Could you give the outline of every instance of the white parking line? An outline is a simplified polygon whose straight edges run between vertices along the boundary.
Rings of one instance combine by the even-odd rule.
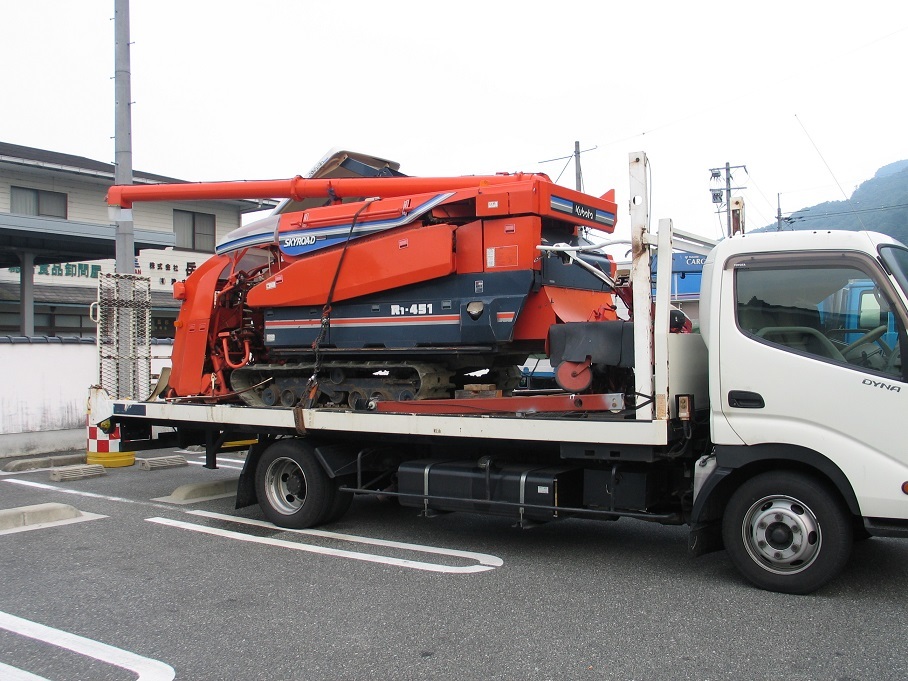
[[[35,675],[31,673],[5,664],[0,661],[0,679],[7,681],[49,681],[47,678]]]
[[[30,638],[130,671],[138,675],[137,681],[172,681],[175,677],[175,670],[165,663],[93,640],[27,620],[4,612],[0,612],[0,628]],[[28,681],[41,678],[30,674],[18,678]]]
[[[29,481],[5,479],[1,482],[5,482],[35,488],[85,497],[133,504],[150,506],[161,509],[168,509],[173,507],[164,504],[135,500],[119,497],[60,487],[48,484]]]
[[[203,453],[180,449],[176,449],[174,453],[199,457],[203,462],[206,457],[207,456]],[[231,458],[229,457],[217,456],[218,465],[221,462],[244,464],[246,459]]]
[[[218,464],[223,461],[224,462],[240,464],[245,464],[245,460],[243,459],[230,458],[218,456],[217,459]]]
[[[295,529],[281,528],[270,522],[201,510],[191,510],[186,513],[193,515],[282,531],[377,546],[387,547],[426,553],[451,556],[474,560],[491,568],[503,566],[503,560],[495,555],[436,547],[344,534],[321,530],[309,529]]]
[[[222,463],[223,459],[219,459],[217,465],[218,468],[225,468],[229,469],[242,470],[244,466],[236,466],[224,464]],[[187,464],[193,465],[204,466],[206,462],[202,461],[187,460]]]
[[[265,537],[258,537],[247,534],[158,517],[146,519],[151,522],[206,534],[248,542],[325,555],[426,571],[453,574],[467,574],[489,571],[504,564],[501,559],[491,555],[386,541],[333,533],[327,533],[318,535],[350,541],[472,559],[477,561],[481,564],[465,566],[452,566],[330,548]],[[232,516],[223,516],[222,519],[254,525],[258,525],[260,521],[250,521]],[[315,530],[302,530],[297,532],[315,534],[319,532]],[[272,529],[282,529],[268,523],[261,524]]]

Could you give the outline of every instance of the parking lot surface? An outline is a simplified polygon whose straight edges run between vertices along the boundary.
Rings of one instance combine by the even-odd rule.
[[[0,510],[45,503],[71,506],[83,514],[76,518],[0,531],[0,679],[66,681],[288,679],[904,679],[908,674],[903,648],[908,629],[908,542],[877,538],[857,544],[844,576],[814,595],[798,597],[758,591],[744,582],[723,552],[692,559],[686,555],[686,528],[657,526],[628,520],[606,523],[568,519],[521,531],[508,519],[454,513],[426,519],[413,510],[371,498],[358,498],[341,521],[315,531],[294,532],[270,526],[256,506],[237,510],[229,490],[242,468],[242,455],[223,455],[218,470],[204,469],[202,455],[185,453],[190,465],[144,471],[137,466],[107,470],[101,477],[54,482],[46,469],[0,474]],[[219,493],[179,499],[172,493],[187,484]]]

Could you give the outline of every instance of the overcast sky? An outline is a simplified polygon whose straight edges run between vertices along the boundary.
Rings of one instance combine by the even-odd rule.
[[[710,197],[712,166],[747,165],[733,175],[746,201],[748,226],[755,228],[774,221],[778,193],[784,214],[824,200],[840,200],[884,164],[908,158],[906,65],[908,2],[774,1],[748,2],[464,0],[456,1],[131,0],[133,166],[138,169],[191,180],[271,179],[303,174],[332,146],[398,160],[402,171],[414,175],[460,175],[515,171],[545,172],[565,186],[574,186],[573,166],[544,160],[571,155],[575,139],[581,146],[585,191],[595,195],[615,187],[619,204],[619,234],[628,227],[628,152],[645,150],[651,161],[653,220],[671,216],[678,227],[716,238],[722,226]],[[114,159],[114,0],[0,0],[5,37],[0,42],[1,140],[108,161]]]

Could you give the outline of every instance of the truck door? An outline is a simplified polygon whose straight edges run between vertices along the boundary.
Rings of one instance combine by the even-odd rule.
[[[726,264],[722,279],[719,378],[722,407],[728,425],[745,445],[776,443],[799,446],[822,454],[841,469],[853,484],[864,516],[901,517],[907,500],[899,488],[908,475],[904,437],[908,389],[900,359],[906,346],[905,317],[895,288],[877,261],[861,254],[760,253],[736,258]],[[858,288],[861,295],[849,295]]]

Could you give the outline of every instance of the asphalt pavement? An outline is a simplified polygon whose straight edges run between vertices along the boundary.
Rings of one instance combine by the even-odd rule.
[[[521,531],[509,519],[454,513],[428,519],[407,508],[369,498],[356,499],[348,515],[320,532],[291,532],[268,525],[257,507],[235,510],[233,495],[173,502],[173,491],[191,484],[210,491],[213,481],[228,489],[243,464],[240,456],[224,456],[217,471],[202,468],[202,454],[186,454],[187,466],[144,471],[137,466],[109,470],[101,477],[53,482],[47,470],[0,473],[0,509],[50,503],[74,506],[85,518],[0,533],[0,678],[59,681],[302,679],[904,679],[908,673],[903,647],[907,633],[908,542],[878,538],[859,543],[843,576],[816,594],[798,597],[759,591],[743,581],[723,552],[692,559],[686,555],[686,529],[625,520],[605,523],[569,519]]]

